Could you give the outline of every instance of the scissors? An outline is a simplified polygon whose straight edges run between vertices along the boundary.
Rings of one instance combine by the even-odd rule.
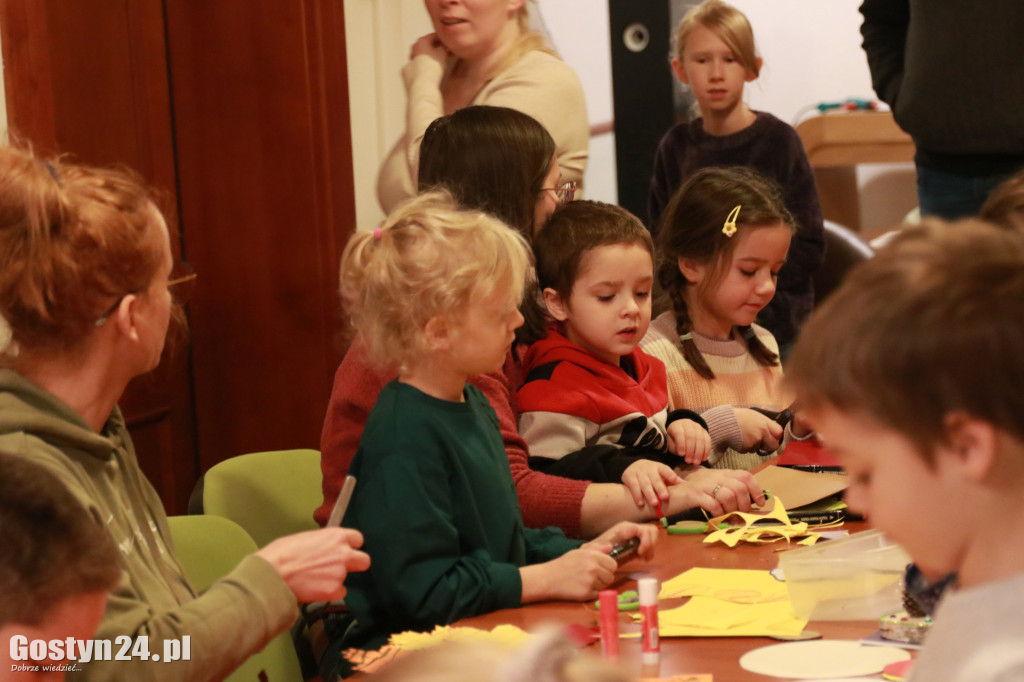
[[[794,411],[795,403],[791,403],[790,406],[781,411],[774,411],[756,407],[749,408],[760,413],[780,425],[784,430],[794,417]],[[756,451],[759,456],[764,457],[768,457],[775,454],[775,450],[766,450],[759,446]]]

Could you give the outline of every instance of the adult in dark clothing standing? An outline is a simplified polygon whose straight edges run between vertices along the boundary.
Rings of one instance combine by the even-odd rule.
[[[968,8],[957,0],[865,0],[859,9],[864,19],[861,31],[875,92],[892,108],[896,122],[915,140],[918,195],[922,214],[952,219],[977,213],[989,192],[1010,174],[1024,166],[1024,46],[1024,5],[1017,0],[991,0],[982,6]]]

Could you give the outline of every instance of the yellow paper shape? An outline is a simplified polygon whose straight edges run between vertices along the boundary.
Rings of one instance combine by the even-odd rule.
[[[737,636],[794,636],[800,633],[808,622],[795,616],[789,600],[754,604],[739,604],[709,597],[695,596],[684,606],[659,612],[659,633],[661,637],[714,637]],[[634,620],[639,616],[633,615]]]
[[[388,640],[390,645],[402,650],[411,650],[425,648],[445,641],[468,642],[477,642],[484,641],[512,646],[520,644],[531,636],[516,626],[504,624],[497,626],[490,631],[467,627],[438,626],[430,633],[409,631],[395,634]]]
[[[715,528],[729,521],[731,528],[720,527],[704,537],[703,543],[723,542],[727,547],[734,547],[741,541],[756,543],[774,542],[784,539],[788,542],[793,538],[806,537],[800,544],[813,544],[819,536],[809,532],[809,525],[805,522],[794,523],[790,520],[783,502],[778,496],[773,496],[771,510],[760,513],[732,512],[708,520],[708,527]],[[777,521],[780,525],[762,526],[753,523],[767,519]],[[815,525],[816,529],[833,527],[841,524],[841,521],[830,524]],[[742,520],[742,526],[736,523]]]
[[[772,577],[768,571],[745,569],[719,569],[698,567],[689,570],[663,583],[659,595],[659,599],[698,596],[706,596],[743,604],[761,603],[789,599],[785,584]]]
[[[357,649],[349,649],[344,652],[345,657],[352,663],[355,670],[370,673],[377,671],[390,661],[408,651],[425,648],[449,641],[464,642],[477,642],[486,641],[512,647],[520,645],[532,635],[515,626],[506,624],[497,626],[490,631],[467,627],[437,626],[432,632],[418,632],[408,631],[392,635],[387,644],[377,651],[365,651]]]

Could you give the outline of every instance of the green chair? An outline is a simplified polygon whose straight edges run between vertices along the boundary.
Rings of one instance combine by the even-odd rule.
[[[312,513],[322,500],[320,452],[311,448],[250,453],[233,457],[218,463],[209,469],[197,484],[190,499],[189,510],[191,514],[217,515],[231,520],[243,528],[260,548],[278,538],[298,532],[318,528]],[[327,604],[319,602],[302,606],[300,618],[292,631],[292,637],[304,676],[308,679],[316,674],[316,650],[322,648],[321,637],[314,634],[314,624],[326,615],[347,612],[343,600]]]
[[[190,513],[212,514],[229,518],[244,528],[260,548],[274,539],[300,531],[317,529],[312,513],[322,500],[320,454],[312,448],[251,453],[234,457],[218,463],[208,470],[199,483],[190,503]]]
[[[170,517],[168,520],[177,555],[183,566],[193,587],[201,593],[213,583],[233,570],[244,557],[258,550],[256,544],[243,528],[231,520],[216,516],[195,515]],[[303,673],[290,633],[284,632],[268,643],[264,648],[245,661],[239,668],[226,678],[227,682],[303,682]]]

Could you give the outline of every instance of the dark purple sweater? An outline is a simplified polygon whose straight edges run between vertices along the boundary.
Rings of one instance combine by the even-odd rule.
[[[759,323],[771,331],[781,346],[794,341],[799,327],[809,314],[814,302],[813,276],[823,261],[825,247],[822,216],[813,174],[799,136],[792,127],[768,113],[756,112],[754,124],[732,135],[716,136],[704,132],[702,118],[673,127],[662,139],[656,153],[649,197],[649,215],[652,234],[656,234],[662,214],[672,195],[692,173],[707,166],[746,166],[771,178],[781,186],[786,206],[797,222],[797,230],[791,243],[786,264],[780,273],[776,294],[772,301],[760,314]]]

